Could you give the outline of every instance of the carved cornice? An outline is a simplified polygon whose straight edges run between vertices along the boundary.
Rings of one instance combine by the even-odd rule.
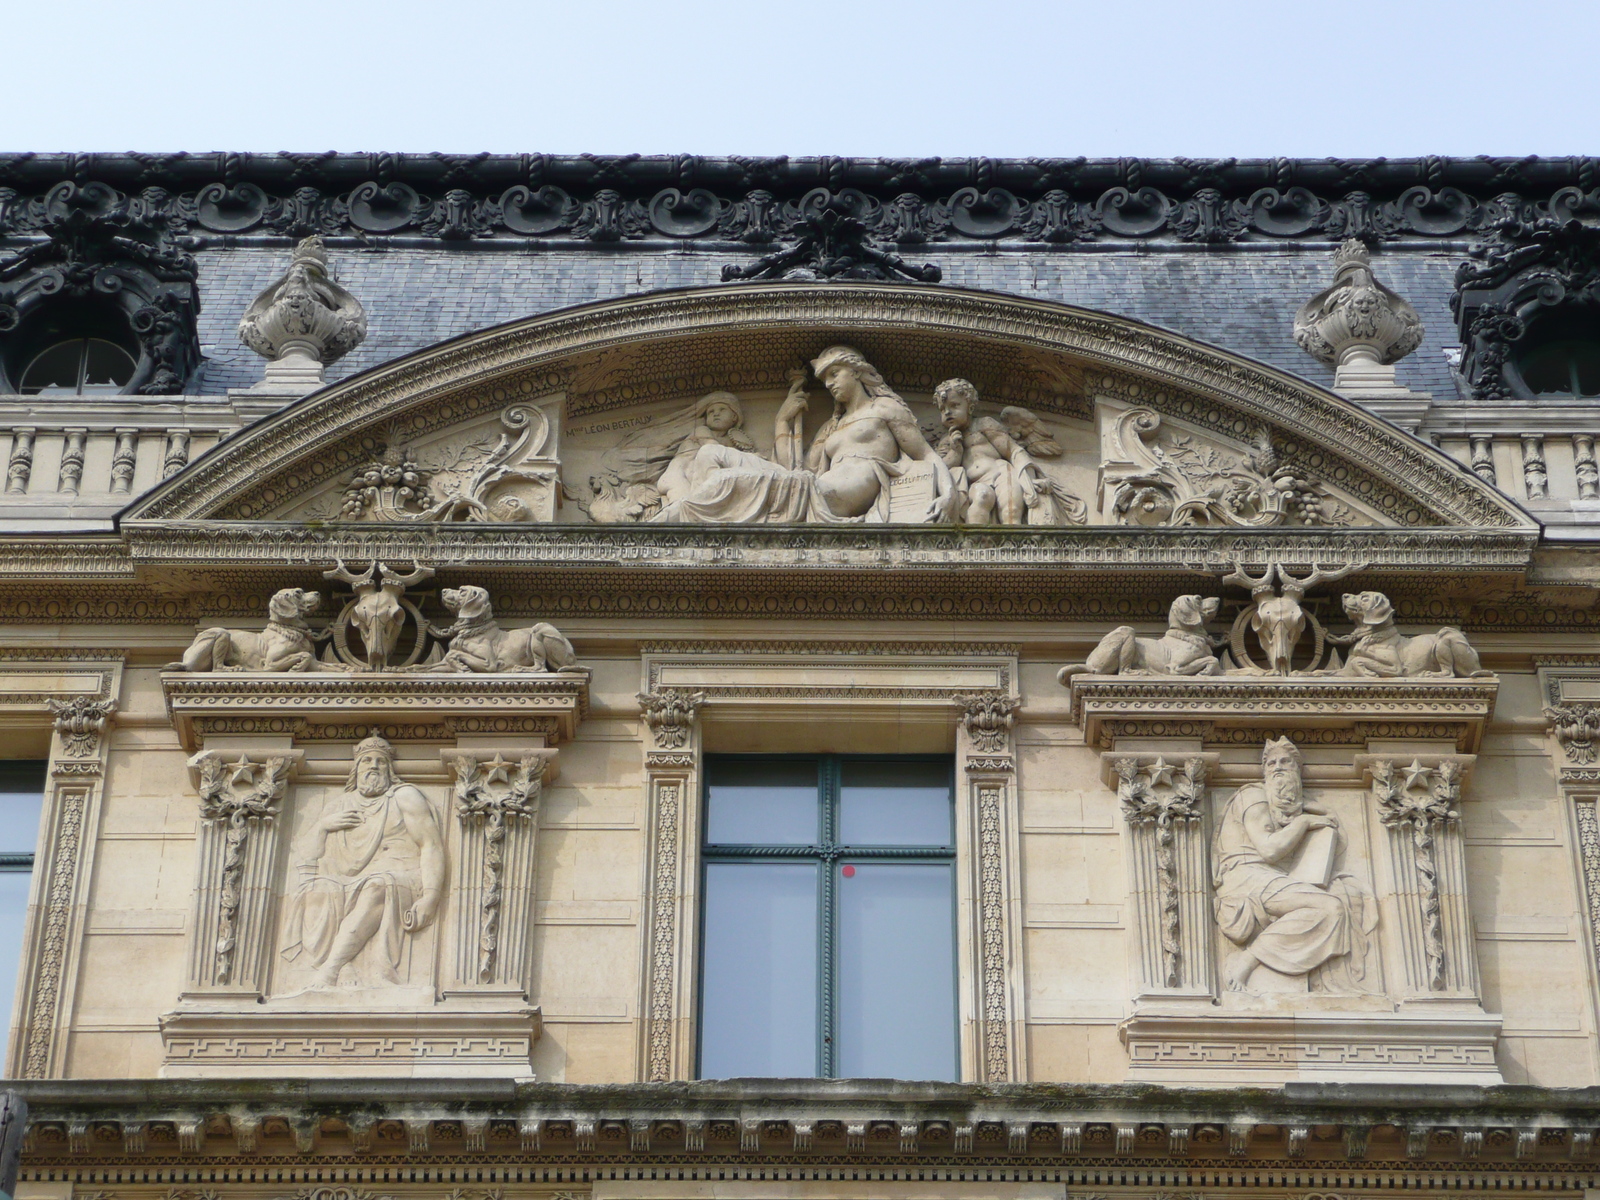
[[[425,731],[465,719],[485,721],[483,732],[494,732],[499,725],[530,718],[551,720],[556,741],[570,740],[588,709],[588,671],[553,674],[434,676],[411,674],[166,673],[161,676],[167,710],[187,748],[195,750],[202,735],[201,722],[265,722],[264,731],[297,731],[302,724],[343,725],[351,729],[399,722]]]
[[[1599,164],[1594,158],[1225,159],[1056,159],[641,156],[637,155],[231,154],[13,154],[0,162],[0,234],[30,234],[64,188],[112,189],[177,232],[256,238],[312,234],[508,240],[576,239],[602,245],[625,239],[733,241],[757,250],[790,233],[807,209],[827,199],[844,206],[884,241],[909,244],[1002,239],[1039,243],[1156,238],[1205,243],[1310,237],[1379,239],[1465,237],[1513,214],[1559,215],[1596,187]]]
[[[1160,723],[1174,731],[1185,723],[1208,742],[1231,740],[1217,735],[1222,727],[1281,731],[1288,726],[1306,724],[1357,731],[1377,723],[1417,725],[1419,731],[1445,726],[1464,752],[1474,752],[1493,711],[1500,681],[1493,678],[1449,679],[1379,679],[1248,676],[1232,677],[1136,677],[1075,675],[1070,680],[1072,720],[1082,725],[1087,743],[1109,748],[1114,737],[1135,732],[1128,723]]]
[[[737,333],[773,337],[779,330],[852,328],[868,335],[945,335],[1004,345],[1016,352],[1068,355],[1086,365],[1092,390],[1097,368],[1129,373],[1143,379],[1151,406],[1221,406],[1394,485],[1371,499],[1394,522],[1533,531],[1537,526],[1512,502],[1442,452],[1406,436],[1360,407],[1290,374],[1131,320],[1056,304],[952,289],[857,283],[808,286],[752,284],[637,297],[582,306],[472,335],[402,358],[325,389],[229,439],[129,508],[123,526],[227,516],[241,520],[263,520],[303,490],[340,479],[367,454],[359,442],[367,427],[424,416],[455,423],[497,412],[510,400],[585,388],[574,374],[583,360],[608,351]]]
[[[1232,1172],[1244,1156],[1302,1171],[1308,1166],[1448,1171],[1454,1180],[1480,1171],[1521,1175],[1563,1188],[1592,1174],[1591,1149],[1598,1089],[1454,1087],[1354,1088],[1308,1084],[1294,1090],[1252,1092],[1249,1108],[1241,1113],[1238,1088],[902,1083],[893,1103],[855,1081],[784,1082],[783,1088],[726,1082],[598,1087],[541,1084],[518,1088],[498,1080],[387,1081],[381,1115],[388,1128],[374,1130],[372,1091],[327,1079],[309,1099],[304,1081],[258,1080],[253,1088],[218,1076],[198,1096],[194,1082],[42,1081],[20,1085],[31,1111],[24,1170],[82,1171],[130,1154],[151,1165],[202,1163],[225,1174],[329,1163],[388,1171],[407,1160],[417,1167],[491,1160],[509,1166],[525,1161],[673,1162],[691,1170],[761,1161],[903,1165],[921,1158],[948,1166],[1116,1168],[1134,1185],[1151,1166],[1172,1162]],[[1426,1050],[1444,1021],[1413,1018],[1392,1041],[1400,1052]],[[1254,1015],[1258,1046],[1295,1046],[1293,1021]],[[467,1123],[488,1125],[484,1146],[469,1144]],[[1316,1138],[1290,1138],[1291,1130],[1326,1125]],[[331,1116],[352,1128],[349,1140],[324,1124]],[[1167,1021],[1171,1034],[1192,1032],[1193,1021]],[[1292,1191],[1306,1184],[1264,1179],[1262,1184]],[[1430,1136],[1437,1130],[1478,1134],[1471,1138]],[[310,1126],[303,1148],[296,1144],[295,1129]],[[1364,1195],[1374,1189],[1368,1180],[1348,1185]],[[1492,1053],[1492,1036],[1478,1039],[1478,1047]],[[191,1129],[187,1146],[171,1135]]]

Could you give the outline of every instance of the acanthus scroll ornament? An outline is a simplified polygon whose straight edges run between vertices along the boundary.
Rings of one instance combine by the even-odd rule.
[[[1255,448],[1241,456],[1227,453],[1214,446],[1198,444],[1192,436],[1164,429],[1161,415],[1149,408],[1131,408],[1117,415],[1102,432],[1101,503],[1106,516],[1117,523],[1150,526],[1278,527],[1287,525],[1346,526],[1368,523],[1320,484],[1295,476],[1282,459],[1267,429],[1261,427],[1254,432]]]
[[[80,696],[63,701],[51,698],[46,701],[53,716],[53,725],[60,735],[64,753],[69,757],[86,758],[95,754],[100,738],[118,707],[116,700],[97,700]]]
[[[1186,759],[1181,765],[1170,765],[1161,756],[1142,764],[1138,758],[1117,758],[1112,765],[1119,779],[1118,795],[1124,817],[1130,824],[1152,827],[1155,837],[1158,901],[1161,916],[1160,939],[1165,987],[1177,988],[1182,980],[1180,909],[1175,848],[1177,823],[1196,823],[1202,818],[1206,772],[1204,759],[1197,756]]]
[[[1461,765],[1450,758],[1429,769],[1415,759],[1397,775],[1393,761],[1379,760],[1371,765],[1374,793],[1381,822],[1389,829],[1410,834],[1415,868],[1421,888],[1423,942],[1430,990],[1442,990],[1445,985],[1444,938],[1435,838],[1441,828],[1459,821]]]
[[[1600,705],[1589,703],[1571,703],[1545,707],[1544,713],[1555,737],[1565,751],[1569,762],[1579,765],[1590,765],[1596,761],[1596,739],[1600,737]]]
[[[474,824],[482,825],[484,846],[481,918],[479,929],[477,976],[479,984],[493,982],[499,945],[500,915],[503,889],[504,849],[508,823],[536,819],[542,791],[544,764],[541,755],[524,755],[515,766],[498,755],[488,762],[463,753],[456,760],[457,781],[455,786],[456,814],[463,825]],[[505,790],[490,790],[503,783]]]
[[[275,820],[288,783],[289,759],[271,756],[259,764],[242,755],[235,763],[225,763],[216,753],[203,753],[191,761],[199,772],[200,816],[204,822],[225,826],[224,853],[218,903],[217,937],[214,948],[215,979],[220,985],[231,982],[237,941],[237,921],[241,898],[239,883],[243,871],[246,845],[255,826]]]
[[[676,689],[664,688],[659,691],[639,694],[637,698],[641,706],[643,718],[652,735],[656,749],[665,751],[682,750],[687,744],[692,725],[706,697],[704,692],[689,693]]]
[[[1022,702],[998,690],[960,695],[955,696],[956,703],[962,707],[962,723],[975,751],[985,754],[997,754],[1005,752],[1008,747],[1015,720],[1015,715]]]

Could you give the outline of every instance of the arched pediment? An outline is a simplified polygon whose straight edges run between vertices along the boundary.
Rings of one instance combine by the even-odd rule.
[[[971,380],[987,417],[1002,419],[1017,445],[1034,445],[1035,480],[1056,489],[1061,502],[1043,515],[1033,506],[1021,524],[1304,525],[1537,531],[1528,515],[1457,462],[1342,398],[1283,371],[1136,321],[1084,309],[956,289],[862,284],[747,285],[650,294],[532,317],[442,343],[323,389],[227,440],[124,512],[124,528],[151,523],[510,522],[564,525],[630,518],[604,500],[607,480],[626,487],[667,464],[697,398],[722,390],[740,397],[749,442],[770,460],[774,455],[774,420],[795,373],[830,344],[854,345],[909,407],[931,443],[945,434],[932,395],[944,379]],[[360,472],[377,466],[390,445],[393,470],[426,476],[420,496],[384,497],[379,481],[360,502]],[[831,411],[826,392],[812,378],[802,440],[809,444]],[[646,488],[636,518],[673,516]],[[1287,480],[1287,501],[1262,493],[1255,483]],[[889,521],[919,520],[924,506],[901,507]],[[445,504],[475,486],[478,504]],[[892,464],[878,482],[901,486]]]

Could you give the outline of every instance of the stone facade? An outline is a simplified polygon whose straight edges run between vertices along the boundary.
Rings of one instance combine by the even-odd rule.
[[[103,183],[0,162],[0,227],[29,308],[0,306],[0,353],[21,381],[48,268],[132,219],[162,255],[164,238],[213,237],[183,284],[207,298],[200,347],[205,369],[139,395],[162,352],[144,347],[127,394],[0,395],[0,719],[11,758],[49,758],[8,1065],[32,1108],[17,1196],[28,1200],[678,1200],[962,1196],[1376,1196],[1401,1189],[1592,1188],[1600,1095],[1600,397],[1536,393],[1540,325],[1493,323],[1495,300],[1554,267],[1580,293],[1599,207],[1593,163],[1519,167],[1522,192],[1466,163],[1384,168],[1358,187],[1323,165],[173,163],[161,184],[107,159]],[[932,755],[952,765],[957,1078],[944,1082],[698,1079],[710,757],[719,755]],[[1188,304],[1232,314],[1205,340],[1023,281],[1136,271],[1164,255],[1176,279],[1235,273]],[[1449,336],[1448,292],[1417,282],[1458,260],[1470,356],[1449,364],[1428,339]],[[461,326],[407,333],[407,305],[473,313]],[[1540,293],[1567,340],[1581,305]],[[571,288],[517,299],[531,269]],[[268,371],[205,330],[236,327]]]

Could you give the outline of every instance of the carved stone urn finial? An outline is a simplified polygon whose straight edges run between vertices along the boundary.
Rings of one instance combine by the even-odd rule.
[[[313,235],[300,242],[287,272],[259,295],[240,320],[239,333],[244,344],[268,360],[263,380],[250,390],[302,395],[323,385],[323,368],[363,342],[367,331],[366,313],[360,302],[328,276],[328,253],[320,237]]]
[[[1396,387],[1393,364],[1417,348],[1424,331],[1419,316],[1410,304],[1374,279],[1369,249],[1358,239],[1346,239],[1334,255],[1335,276],[1333,285],[1303,304],[1294,318],[1294,336],[1299,346],[1313,357],[1336,366],[1335,391]]]

